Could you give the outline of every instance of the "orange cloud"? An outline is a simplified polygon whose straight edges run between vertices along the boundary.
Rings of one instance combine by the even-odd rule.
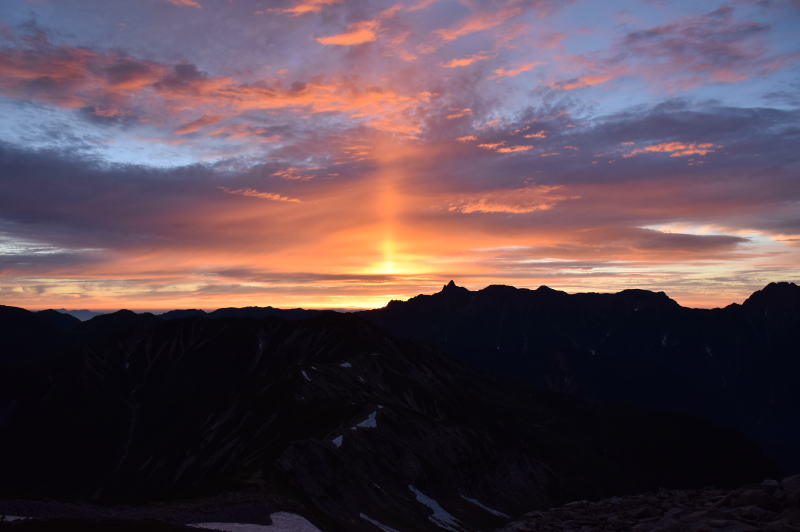
[[[461,67],[468,66],[476,62],[485,60],[492,57],[484,52],[480,52],[470,56],[459,58],[453,59],[447,62],[440,65],[445,68],[456,68]]]
[[[293,167],[289,167],[275,172],[270,175],[283,179],[295,181],[307,181],[312,179],[315,177],[309,174],[303,173],[303,171],[318,170],[321,168],[315,167],[304,169]]]
[[[513,153],[527,151],[533,149],[533,145],[517,145],[513,146],[507,146],[496,149],[497,153]]]
[[[188,7],[203,8],[197,1],[193,0],[166,0],[176,6]]]
[[[704,156],[715,151],[721,146],[710,143],[693,143],[671,142],[667,142],[634,149],[623,156],[630,157],[643,153],[669,153],[671,157],[680,157],[694,155],[699,155]]]
[[[530,139],[534,138],[543,139],[547,137],[546,133],[544,130],[540,130],[534,133],[525,134],[522,138]]]
[[[521,188],[492,191],[481,194],[462,196],[448,206],[447,211],[464,214],[481,213],[490,214],[526,214],[541,211],[550,210],[555,204],[570,198],[562,194],[554,194],[564,187],[558,186],[531,186]]]
[[[478,145],[478,147],[485,149],[494,150],[498,149],[499,147],[504,145],[506,141],[499,141],[501,142],[493,143],[483,143]]]
[[[376,30],[378,25],[376,21],[366,20],[349,25],[346,32],[326,37],[319,37],[315,40],[324,45],[334,45],[349,46],[362,44],[377,40]]]
[[[300,0],[292,6],[287,8],[274,10],[276,11],[294,16],[298,16],[309,13],[318,12],[327,6],[341,3],[342,0]]]
[[[193,121],[187,123],[174,130],[174,133],[178,135],[183,135],[196,132],[208,125],[214,124],[222,120],[223,117],[207,115],[203,115],[203,116]]]
[[[533,149],[533,145],[522,145],[506,146],[506,141],[500,141],[495,143],[486,143],[478,144],[478,147],[489,150],[495,151],[499,153],[511,153],[522,152],[527,151]]]
[[[564,90],[572,90],[589,87],[604,83],[614,78],[616,74],[600,74],[596,75],[589,75],[580,77],[566,82],[561,82],[553,85],[551,85]]]
[[[498,68],[494,71],[494,77],[513,77],[518,75],[521,73],[531,70],[537,66],[544,64],[543,62],[536,61],[528,63],[519,66],[515,68],[507,69],[502,67]]]
[[[455,140],[459,142],[468,142],[477,140],[476,136],[471,135],[467,135],[469,136],[465,136],[457,137]]]
[[[281,202],[298,203],[302,202],[299,199],[285,196],[279,194],[259,191],[251,188],[234,189],[222,186],[218,187],[218,188],[228,194],[264,199]]]

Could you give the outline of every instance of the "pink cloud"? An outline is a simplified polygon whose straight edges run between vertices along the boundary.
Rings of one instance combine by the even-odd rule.
[[[521,8],[512,7],[514,8],[507,8],[494,12],[480,12],[472,14],[450,28],[442,28],[434,31],[443,41],[452,41],[473,33],[490,29],[499,26],[512,17],[516,16],[522,12]]]
[[[493,77],[514,77],[524,72],[529,71],[538,66],[544,64],[543,62],[539,61],[535,61],[533,62],[529,62],[513,68],[506,68],[502,67],[495,69]]]
[[[355,23],[348,26],[346,31],[340,34],[315,38],[320,44],[327,45],[352,46],[377,41],[377,34],[376,32],[378,25],[376,21],[368,20]]]
[[[209,125],[215,124],[222,120],[222,117],[218,116],[205,115],[195,120],[187,123],[175,129],[173,134],[182,135],[193,133],[198,131]]]

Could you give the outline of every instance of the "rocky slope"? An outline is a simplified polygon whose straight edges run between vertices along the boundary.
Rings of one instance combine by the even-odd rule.
[[[711,489],[699,490],[666,490],[638,495],[612,498],[594,502],[576,501],[557,508],[529,513],[496,532],[558,532],[567,531],[628,532],[665,532],[669,531],[694,532],[709,531],[750,532],[785,532],[800,529],[800,475],[779,481],[768,480],[759,485],[752,485],[732,490]]]
[[[773,283],[755,293],[741,305],[735,304],[722,309],[704,310],[683,308],[664,294],[632,289],[614,294],[569,294],[542,287],[536,291],[496,285],[474,292],[450,283],[439,293],[390,303],[386,308],[360,313],[368,320],[396,334],[433,345],[474,366],[532,384],[538,388],[572,394],[593,401],[626,403],[649,409],[691,414],[736,428],[754,439],[789,472],[800,472],[800,425],[797,421],[800,393],[796,378],[800,371],[800,287],[792,283]]]
[[[774,475],[774,469],[745,438],[702,421],[681,416],[648,414],[635,409],[592,406],[566,396],[539,391],[467,368],[434,349],[389,335],[357,316],[323,313],[305,320],[194,317],[170,320],[123,311],[79,323],[5,307],[0,310],[0,334],[14,341],[0,358],[0,493],[7,498],[44,497],[112,503],[164,500],[218,493],[225,490],[254,489],[265,498],[303,509],[303,515],[323,530],[374,531],[378,525],[403,531],[492,529],[511,516],[579,498],[594,498],[660,487],[736,484]]]

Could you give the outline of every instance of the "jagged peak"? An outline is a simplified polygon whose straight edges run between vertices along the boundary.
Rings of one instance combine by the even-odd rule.
[[[753,293],[744,301],[743,305],[753,305],[764,304],[768,302],[781,301],[786,301],[790,300],[794,297],[800,297],[800,286],[792,282],[783,281],[781,282],[770,282],[763,288]]]

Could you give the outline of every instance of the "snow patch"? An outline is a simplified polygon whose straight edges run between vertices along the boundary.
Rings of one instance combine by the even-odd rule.
[[[475,505],[491,514],[501,518],[511,519],[509,518],[511,517],[504,513],[487,506],[482,503],[476,499],[468,497],[462,494],[461,497],[465,500]]]
[[[338,365],[341,367],[346,368],[351,368],[353,367],[351,363],[347,362],[344,362]]]
[[[421,492],[412,485],[408,485],[409,490],[413,492],[417,501],[431,509],[433,513],[427,518],[438,527],[454,532],[462,532],[461,525],[459,521],[451,514],[442,508],[440,504],[435,500]]]
[[[7,522],[24,520],[33,519],[30,517],[20,516],[10,515],[6,515],[0,514],[0,522]]]
[[[299,515],[287,512],[277,512],[270,515],[273,525],[266,525],[242,523],[226,523],[222,522],[214,523],[199,523],[187,525],[192,527],[227,532],[322,532],[318,528],[301,516]]]
[[[377,428],[376,414],[377,416],[377,410],[371,413],[368,417],[353,427],[354,428]]]
[[[395,529],[381,523],[373,519],[366,514],[360,512],[360,518],[365,520],[380,529],[384,532],[400,532]]]
[[[311,378],[310,378],[305,370],[302,370],[301,373],[304,378],[307,382],[311,382]]]
[[[332,439],[331,442],[338,448],[340,448],[343,442],[343,436],[341,435]]]

